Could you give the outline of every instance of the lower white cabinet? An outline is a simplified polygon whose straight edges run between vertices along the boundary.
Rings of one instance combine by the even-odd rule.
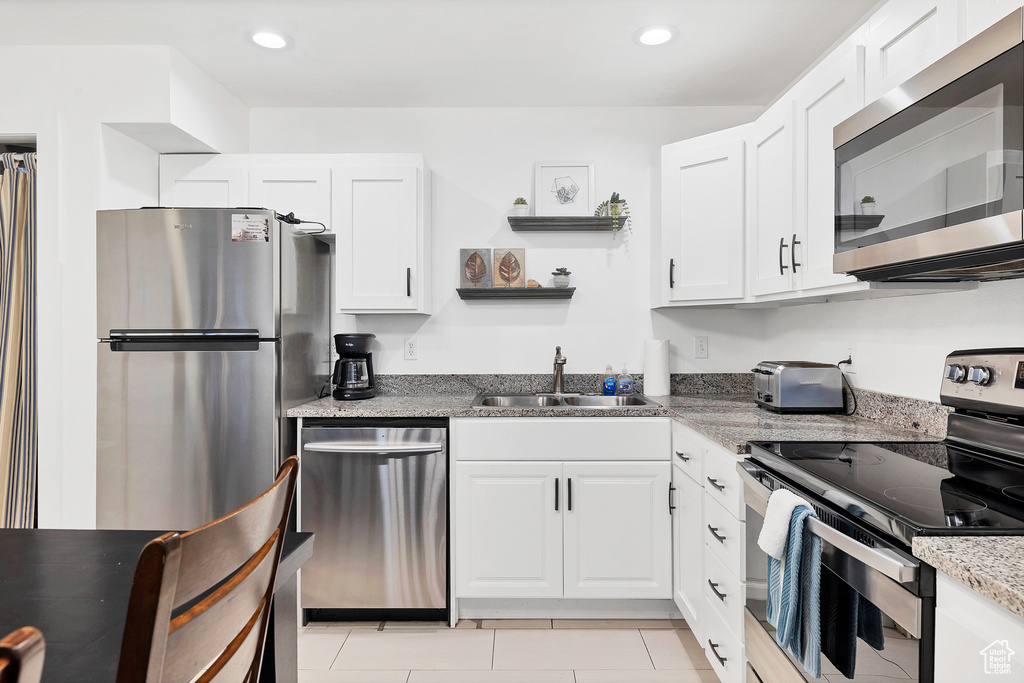
[[[701,618],[704,590],[704,561],[703,489],[686,474],[683,468],[676,464],[673,468],[673,476],[675,509],[673,513],[674,573],[674,601],[698,640],[701,635]]]
[[[456,597],[518,598],[671,598],[671,538],[669,502],[670,463],[666,462],[576,462],[491,461],[455,463],[455,511],[454,556]]]

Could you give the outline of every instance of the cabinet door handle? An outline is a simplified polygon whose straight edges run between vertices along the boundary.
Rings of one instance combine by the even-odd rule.
[[[677,457],[681,459],[684,462],[689,462],[691,458],[690,456],[686,456],[684,452],[676,451],[675,453]]]
[[[795,261],[795,249],[796,245],[803,243],[797,240],[797,235],[795,232],[792,236],[790,254],[793,273],[797,273],[797,267],[804,265]]]
[[[673,501],[673,494],[675,490],[674,483],[673,485],[670,481],[669,486],[668,502],[669,514],[671,515],[673,511],[676,507]]]
[[[728,661],[728,658],[723,657],[718,654],[717,649],[719,645],[714,643],[708,638],[708,644],[717,660],[724,666],[726,661]]]
[[[784,241],[784,237],[780,237],[779,254],[778,253],[780,275],[784,275],[785,269],[789,267],[784,262],[783,251],[787,246]]]
[[[674,289],[674,258],[670,260],[670,270],[669,274],[670,284],[669,283],[670,289]]]
[[[406,276],[407,292],[407,297],[411,297],[411,268],[407,268]]]
[[[727,595],[717,590],[718,583],[713,582],[709,579],[707,582],[715,596],[724,602],[724,600]]]
[[[555,477],[555,505],[554,507],[555,511],[559,511],[559,488],[560,490],[559,478]]]
[[[572,490],[571,477],[567,479],[567,510],[572,512]]]
[[[707,481],[716,489],[719,491],[724,491],[727,486],[718,484],[718,480],[710,477],[706,477]]]
[[[716,527],[712,527],[711,525],[707,525],[708,530],[709,530],[716,540],[723,544],[727,537],[717,534],[718,528]]]

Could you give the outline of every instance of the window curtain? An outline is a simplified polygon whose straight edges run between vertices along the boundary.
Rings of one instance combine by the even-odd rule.
[[[0,180],[0,506],[0,528],[30,528],[34,526],[36,502],[37,450],[35,283],[36,247],[36,219],[35,198],[36,154],[27,154],[19,161],[16,154],[4,153],[0,155],[2,174]]]

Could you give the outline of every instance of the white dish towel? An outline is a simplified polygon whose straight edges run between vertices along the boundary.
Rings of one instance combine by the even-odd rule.
[[[761,532],[758,538],[758,546],[771,557],[781,561],[785,556],[787,543],[793,511],[796,507],[805,506],[813,510],[812,506],[803,498],[785,489],[773,491],[769,498]]]

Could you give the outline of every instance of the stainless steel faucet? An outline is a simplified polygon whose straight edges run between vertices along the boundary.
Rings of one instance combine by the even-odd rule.
[[[563,374],[564,366],[567,360],[561,353],[561,347],[556,345],[556,354],[554,358],[553,373],[553,382],[552,393],[556,394],[560,394],[564,393],[563,378]]]

